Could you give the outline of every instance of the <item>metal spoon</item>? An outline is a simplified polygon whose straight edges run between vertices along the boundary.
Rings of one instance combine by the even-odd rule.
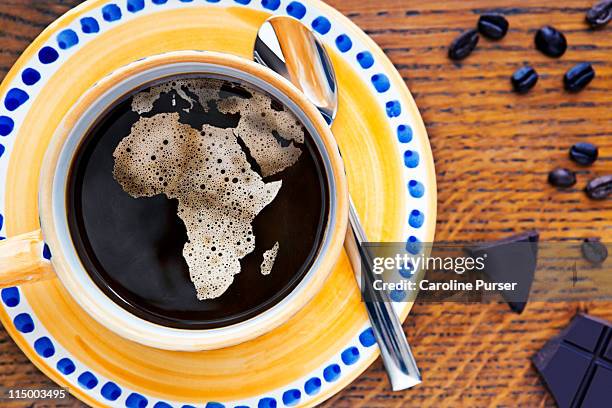
[[[324,47],[311,30],[292,17],[275,16],[266,20],[259,29],[254,48],[254,60],[282,75],[300,89],[319,110],[330,126],[336,115],[338,103],[336,80],[332,63]],[[386,292],[373,290],[372,285],[375,275],[369,267],[369,253],[360,245],[368,241],[353,203],[349,196],[350,205],[349,214],[350,227],[345,245],[355,272],[358,284],[362,284],[358,274],[361,272],[365,288],[364,298],[366,307],[388,376],[394,391],[410,388],[421,383],[421,376],[398,318],[393,309]]]

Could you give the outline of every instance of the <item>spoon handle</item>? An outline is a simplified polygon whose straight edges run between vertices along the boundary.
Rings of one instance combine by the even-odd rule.
[[[371,262],[370,255],[361,244],[368,241],[353,203],[350,198],[349,217],[350,229],[347,236],[352,248],[347,248],[355,271],[361,270],[362,279],[358,279],[360,285],[362,284],[363,297],[375,337],[380,348],[381,356],[393,390],[397,391],[410,388],[421,383],[421,376],[402,327],[389,299],[386,292],[374,290],[372,284],[376,278],[371,268]]]

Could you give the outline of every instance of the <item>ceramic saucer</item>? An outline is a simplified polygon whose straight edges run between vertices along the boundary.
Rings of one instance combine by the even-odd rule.
[[[0,86],[0,234],[10,236],[37,229],[37,187],[41,161],[50,138],[72,104],[95,82],[113,70],[139,58],[174,50],[192,49],[228,52],[250,58],[258,26],[271,14],[289,14],[316,30],[330,51],[339,81],[339,113],[332,127],[345,159],[351,193],[371,241],[432,242],[436,215],[436,192],[434,166],[426,132],[415,104],[399,74],[375,43],[339,12],[318,1],[260,0],[89,0],[61,17],[45,30],[23,54]],[[0,319],[20,348],[49,377],[91,406],[157,407],[180,406],[237,407],[312,406],[332,396],[363,372],[379,355],[348,259],[343,256],[321,292],[285,325],[257,339],[229,348],[204,352],[171,352],[149,348],[120,338],[96,323],[73,301],[56,279],[1,291]],[[413,303],[395,303],[400,316],[405,319]]]

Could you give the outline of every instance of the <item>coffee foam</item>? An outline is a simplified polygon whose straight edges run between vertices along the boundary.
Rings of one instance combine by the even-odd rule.
[[[219,93],[224,81],[210,78],[186,78],[184,79],[176,79],[153,86],[147,90],[141,91],[134,95],[131,105],[133,111],[142,114],[150,112],[153,108],[155,103],[159,98],[161,94],[168,93],[174,90],[179,97],[183,99],[189,103],[189,108],[184,109],[187,113],[192,109],[195,103],[199,103],[202,107],[204,111],[208,111],[208,102],[219,100]]]
[[[280,172],[296,163],[303,151],[295,143],[304,144],[304,129],[302,125],[292,112],[286,111],[284,105],[275,106],[269,97],[250,88],[244,87],[252,93],[252,98],[229,97],[218,102],[219,111],[226,113],[240,113],[241,117],[238,126],[235,130],[236,135],[243,140],[251,155],[258,164],[264,177],[270,176]]]
[[[200,131],[179,122],[179,113],[163,113],[148,118],[142,117],[133,126],[130,134],[120,141],[113,154],[115,161],[113,175],[126,192],[136,198],[164,194],[169,198],[178,200],[178,215],[183,221],[187,230],[188,240],[183,249],[183,255],[189,267],[190,277],[195,286],[198,299],[211,299],[221,296],[232,282],[234,275],[240,272],[240,259],[255,249],[255,239],[251,225],[257,214],[275,198],[281,186],[281,181],[265,183],[260,175],[252,170],[231,129],[223,129],[205,125]]]
[[[302,124],[293,113],[289,111],[281,104],[274,104],[269,96],[251,87],[244,85],[239,86],[251,95],[247,98],[234,96],[226,98],[220,98],[221,87],[229,82],[223,80],[208,78],[185,78],[162,83],[135,95],[132,101],[132,109],[139,114],[149,113],[153,108],[154,104],[162,94],[174,91],[178,96],[189,103],[189,107],[184,110],[188,113],[197,102],[202,107],[204,111],[208,111],[211,103],[217,104],[220,113],[233,114],[239,113],[241,117],[238,126],[235,130],[236,135],[242,139],[249,150],[250,154],[260,167],[262,176],[267,177],[278,173],[296,163],[302,152],[301,148],[295,145],[304,143],[304,130]]]
[[[272,248],[264,252],[263,256],[263,260],[260,267],[260,270],[263,275],[269,275],[273,267],[279,248],[279,244],[277,241]]]

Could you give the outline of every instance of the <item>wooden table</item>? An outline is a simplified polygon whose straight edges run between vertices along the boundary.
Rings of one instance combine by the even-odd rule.
[[[428,130],[436,163],[438,190],[438,211],[437,240],[487,240],[534,228],[540,231],[542,241],[577,240],[594,235],[612,243],[612,201],[591,202],[581,190],[591,176],[612,173],[612,25],[600,31],[590,31],[584,22],[584,12],[591,6],[592,0],[497,0],[494,10],[506,14],[511,24],[507,37],[498,43],[481,39],[478,49],[462,63],[451,62],[446,55],[449,42],[462,31],[475,26],[479,13],[492,10],[490,0],[449,1],[445,0],[331,0],[331,4],[353,20],[382,47],[404,77],[419,106]],[[330,407],[402,407],[406,406],[493,407],[536,407],[555,406],[530,362],[530,357],[551,337],[564,327],[578,310],[612,320],[612,303],[529,304],[521,316],[511,313],[505,304],[416,304],[404,327],[423,373],[424,383],[403,393],[391,393],[380,360],[342,392],[325,404]],[[45,26],[80,1],[72,0],[1,0],[0,5],[0,78],[4,76],[25,48]],[[33,366],[2,329],[0,333],[0,385],[46,386],[50,381]],[[567,157],[567,148],[580,139],[598,144],[601,157],[594,167],[580,169],[576,187],[560,193],[546,184],[546,175],[553,166],[572,166]],[[545,57],[533,48],[534,31],[549,23],[566,33],[570,48],[560,60]],[[580,61],[592,61],[598,76],[584,92],[572,96],[562,90],[562,74],[570,67]],[[511,92],[509,78],[513,71],[528,62],[541,74],[538,84],[528,95],[519,96]],[[73,398],[60,406],[81,406]],[[50,406],[43,402],[34,406]]]

